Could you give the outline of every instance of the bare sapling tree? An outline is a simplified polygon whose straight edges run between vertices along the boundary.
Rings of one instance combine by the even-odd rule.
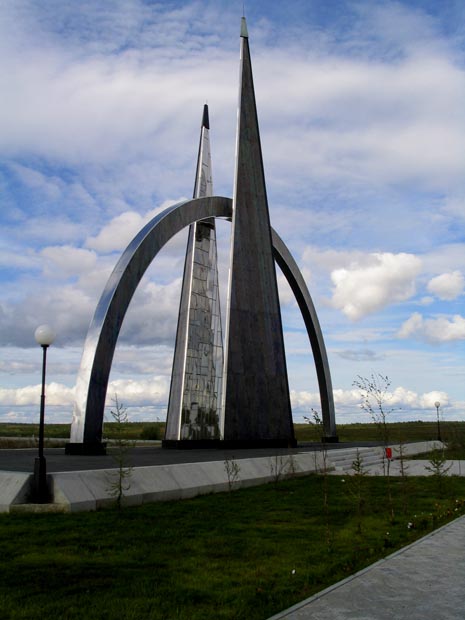
[[[322,475],[323,497],[323,505],[325,517],[326,537],[326,541],[329,550],[331,546],[331,534],[329,518],[329,501],[328,478],[328,449],[325,440],[323,421],[321,416],[316,410],[312,408],[312,419],[306,416],[303,416],[307,423],[314,425],[319,431],[319,436],[321,439],[321,454],[323,462],[323,466],[319,469]]]
[[[307,416],[303,416],[303,418],[312,428],[316,429],[316,434],[317,440],[321,445],[321,449],[319,453],[316,451],[315,452],[315,470],[319,470],[321,474],[322,473],[326,473],[327,467],[327,459],[328,455],[327,446],[325,441],[325,437],[323,421],[319,413],[315,409],[311,408],[312,413],[311,417]],[[323,467],[318,467],[317,464],[318,461],[317,456],[320,453],[322,457]]]
[[[362,519],[366,503],[366,486],[364,482],[367,472],[364,466],[363,458],[357,448],[356,457],[352,463],[352,474],[342,481],[345,483],[346,493],[350,501],[354,503],[357,521],[357,532],[360,536],[362,533]]]
[[[270,457],[270,472],[273,479],[274,484],[277,485],[282,478],[286,476],[295,476],[295,462],[294,458],[292,454],[288,455],[279,454],[277,451],[273,457]]]
[[[400,469],[401,481],[402,497],[403,511],[405,515],[408,513],[409,503],[409,496],[411,488],[411,484],[408,475],[408,470],[409,468],[405,456],[405,444],[403,438],[401,438],[399,444],[399,449],[398,447],[399,455]]]
[[[227,456],[224,462],[225,471],[227,476],[228,482],[228,489],[230,493],[239,482],[240,480],[240,469],[241,469],[239,465],[233,456]]]
[[[129,450],[134,446],[133,442],[125,438],[124,433],[124,426],[128,421],[127,409],[119,402],[117,395],[113,398],[114,408],[110,412],[114,426],[114,433],[115,437],[112,443],[113,445],[111,454],[117,466],[116,473],[110,476],[108,490],[111,496],[115,498],[117,508],[121,509],[125,492],[129,490],[131,482],[132,467],[128,465],[129,459]]]
[[[391,384],[389,377],[378,373],[376,374],[372,373],[369,378],[358,375],[352,386],[359,389],[361,400],[360,407],[364,412],[368,414],[376,425],[378,429],[383,448],[383,471],[384,475],[387,479],[387,490],[390,515],[391,520],[394,520],[394,513],[390,475],[390,460],[387,456],[386,451],[389,441],[388,418],[394,408],[388,405],[392,396],[389,391]]]
[[[360,408],[370,416],[372,420],[377,426],[384,448],[388,447],[389,438],[389,434],[387,421],[394,408],[389,406],[389,401],[391,397],[389,390],[391,384],[390,377],[379,374],[371,374],[369,378],[358,375],[352,385],[359,390],[361,399]]]

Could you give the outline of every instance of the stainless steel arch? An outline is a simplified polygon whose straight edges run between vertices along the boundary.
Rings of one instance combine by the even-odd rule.
[[[178,203],[159,214],[143,227],[123,253],[109,279],[100,299],[87,334],[76,386],[76,394],[71,431],[71,445],[79,444],[96,445],[101,443],[105,400],[113,356],[123,319],[133,295],[145,271],[161,249],[175,234],[196,221],[213,217],[232,218],[232,199],[223,197],[205,197]],[[273,229],[272,232],[275,258],[293,290],[304,319],[316,363],[325,432],[330,439],[336,436],[333,396],[328,362],[322,334],[312,300],[298,267],[284,243]]]
[[[70,438],[71,444],[100,444],[102,435],[104,408],[108,382],[115,348],[124,317],[133,295],[145,271],[161,249],[175,234],[196,221],[212,217],[231,217],[231,199],[220,197],[205,197],[178,203],[168,208],[147,223],[130,243],[119,260],[104,289],[88,331],[76,385],[76,392]]]
[[[283,272],[293,292],[302,314],[310,341],[315,362],[320,395],[324,432],[326,441],[336,441],[337,437],[332,383],[326,349],[320,325],[312,299],[299,268],[293,258],[287,247],[274,229],[272,229],[272,240],[275,260]]]

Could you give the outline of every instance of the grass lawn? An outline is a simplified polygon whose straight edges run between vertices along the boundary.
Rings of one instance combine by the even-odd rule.
[[[393,552],[450,519],[465,512],[465,487],[463,478],[443,479],[442,493],[433,478],[391,478],[395,517],[393,523],[389,517],[385,478],[361,477],[361,494],[365,501],[360,535],[358,531],[357,491],[353,478],[327,476],[328,510],[323,509],[324,477],[310,476],[279,483],[181,501],[153,504],[139,507],[71,515],[0,515],[0,607],[2,619],[58,618],[62,620],[86,619],[245,620],[264,619]]]
[[[164,422],[132,422],[120,424],[117,429],[117,424],[113,422],[106,422],[104,426],[104,439],[113,439],[117,436],[131,440],[146,440],[163,439],[165,427]],[[391,423],[387,424],[390,443],[396,444],[401,442],[424,441],[429,441],[437,438],[437,422],[429,422],[415,421],[413,422]],[[22,424],[0,423],[0,448],[9,448],[30,447],[36,445],[39,430],[37,424]],[[441,423],[441,436],[447,444],[445,455],[447,459],[465,459],[465,422],[448,421]],[[376,424],[370,423],[356,423],[336,426],[340,442],[373,441],[379,441],[380,435]],[[295,424],[294,429],[297,442],[320,442],[321,430],[314,425],[306,424]],[[60,438],[69,438],[70,424],[47,424],[45,428],[45,438],[55,439]],[[24,443],[19,443],[12,438],[24,437]]]
[[[392,443],[433,440],[437,438],[437,423],[433,422],[411,421],[412,422],[392,423],[387,424],[390,439]],[[340,442],[359,441],[376,441],[381,439],[376,425],[372,423],[356,423],[354,424],[337,424],[337,431]],[[163,439],[165,426],[164,422],[130,422],[122,425],[124,432],[124,436],[128,439]],[[0,437],[38,437],[38,424],[24,424],[0,423]],[[305,424],[294,424],[296,440],[313,442],[320,441],[320,431],[315,425]],[[449,421],[441,423],[441,434],[446,441],[459,437],[465,437],[465,422]],[[45,424],[45,437],[56,438],[69,438],[70,430],[70,424]],[[104,422],[104,437],[113,438],[115,434],[116,422]]]

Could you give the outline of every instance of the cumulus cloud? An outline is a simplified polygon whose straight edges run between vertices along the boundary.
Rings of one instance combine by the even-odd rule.
[[[99,252],[104,253],[109,253],[124,250],[130,242],[143,227],[143,226],[168,207],[186,198],[181,198],[177,200],[166,200],[159,206],[143,214],[133,211],[126,211],[111,219],[109,223],[103,226],[97,235],[89,237],[86,241],[86,246]]]
[[[97,262],[97,253],[84,249],[67,246],[50,246],[42,250],[41,254],[46,259],[45,270],[46,275],[53,275],[58,271],[64,276],[76,276],[82,273],[86,273],[93,269]]]
[[[118,400],[126,405],[135,406],[149,406],[158,403],[166,404],[168,398],[169,384],[167,377],[151,377],[150,379],[142,380],[133,380],[119,379],[110,382],[107,394],[107,404],[111,404],[115,394],[118,394]]]
[[[18,388],[0,388],[0,405],[15,406],[34,405],[39,404],[40,400],[41,388],[40,384]],[[74,401],[74,389],[59,383],[52,382],[46,385],[46,391],[47,405],[71,405]]]
[[[421,268],[421,260],[414,255],[403,253],[398,254],[386,253],[375,253],[367,257],[367,264],[352,263],[348,268],[335,269],[331,274],[331,278],[334,285],[332,301],[333,306],[341,310],[350,320],[357,320],[368,314],[375,312],[392,303],[400,302],[410,298],[415,292],[415,279]]]
[[[410,413],[421,412],[428,410],[434,411],[434,403],[438,401],[446,408],[451,405],[449,396],[446,392],[438,390],[421,393],[399,386],[386,393],[385,402],[388,409],[393,409],[392,414],[400,413],[404,416]],[[343,389],[333,389],[333,396],[337,415],[339,411],[350,412],[355,415],[360,411],[361,393],[357,388],[347,390]],[[298,391],[291,391],[291,398],[292,406],[297,414],[308,415],[311,409],[321,410],[320,398],[318,392]]]
[[[455,315],[451,318],[444,317],[430,318],[425,319],[420,313],[414,313],[405,321],[397,332],[397,336],[402,339],[409,338],[414,338],[433,343],[441,343],[461,340],[465,340],[465,318],[459,315]]]
[[[140,0],[115,0],[110,7],[94,1],[37,3],[33,0],[9,1],[0,10],[0,88],[4,94],[0,111],[0,177],[2,228],[6,242],[0,249],[0,260],[7,267],[0,310],[0,342],[28,346],[36,324],[57,316],[58,345],[83,341],[87,326],[115,261],[113,253],[122,251],[166,196],[189,195],[193,181],[201,107],[207,97],[210,105],[215,192],[231,196],[237,95],[238,25],[230,2],[209,2],[199,11],[197,2],[148,4]],[[389,1],[376,8],[369,0],[351,4],[343,19],[330,19],[323,25],[310,19],[307,5],[298,1],[272,10],[266,20],[250,20],[255,78],[272,221],[296,257],[310,243],[317,244],[304,260],[312,275],[311,292],[315,301],[328,297],[329,273],[334,272],[333,305],[353,320],[413,296],[417,271],[414,254],[425,256],[425,274],[465,273],[464,249],[454,221],[463,217],[463,182],[465,167],[461,138],[465,133],[465,75],[461,52],[440,14]],[[157,282],[147,273],[125,319],[121,339],[138,344],[173,343],[185,242],[176,240],[157,261]],[[389,339],[394,331],[390,322],[344,333],[324,303],[319,317],[335,338],[352,343],[344,355],[371,358],[363,342]],[[458,279],[433,283],[432,304],[457,290]],[[435,251],[431,250],[432,213],[435,218]],[[221,281],[224,308],[228,263],[224,260],[226,277]],[[281,286],[282,302],[291,303],[290,292]],[[394,252],[367,256],[374,248]],[[425,319],[416,335],[424,338]],[[452,247],[451,230],[458,242]]]
[[[75,13],[66,17],[66,44],[44,28],[53,26],[53,19],[41,21],[41,38],[33,37],[34,27],[24,32],[16,25],[17,39],[23,41],[20,54],[13,39],[4,36],[10,47],[4,55],[9,80],[0,123],[0,133],[5,149],[13,152],[22,149],[75,162],[87,161],[100,162],[152,153],[156,150],[166,166],[186,160],[182,149],[177,148],[186,130],[193,139],[198,113],[191,104],[208,96],[210,103],[234,116],[236,86],[230,75],[237,70],[237,59],[228,47],[237,45],[237,36],[219,38],[220,30],[231,30],[228,15],[218,21],[218,10],[211,5],[202,8],[203,28],[194,2],[177,11],[159,7],[148,19],[146,6],[135,2],[130,20],[121,21],[128,8],[121,3],[114,11],[97,10],[94,29],[91,19],[83,23]],[[465,129],[462,111],[464,72],[447,50],[431,44],[418,53],[412,41],[418,43],[419,31],[435,40],[426,19],[402,20],[416,35],[403,38],[385,33],[385,21],[366,11],[365,33],[375,31],[385,53],[375,58],[362,28],[345,35],[346,46],[337,47],[318,37],[319,45],[299,49],[297,45],[276,47],[260,37],[266,26],[257,27],[254,62],[259,86],[261,118],[269,140],[268,163],[290,169],[296,166],[302,174],[323,178],[370,182],[407,180],[441,185],[464,174],[460,137]],[[18,21],[22,25],[35,14],[26,8]],[[59,23],[69,11],[65,6],[52,17]],[[358,54],[348,54],[347,46],[359,46]],[[293,33],[281,32],[283,41]],[[281,158],[283,151],[296,157]],[[203,24],[209,23],[210,39]],[[275,123],[278,116],[286,122]],[[85,27],[85,36],[77,27]]]
[[[149,379],[136,380],[132,379],[118,379],[111,381],[108,386],[106,405],[111,406],[115,395],[118,395],[118,400],[128,406],[152,405],[158,403],[167,403],[169,383],[167,376],[153,376]],[[21,406],[38,405],[40,401],[41,385],[30,385],[19,388],[0,388],[0,406]],[[52,382],[46,385],[47,406],[73,406],[75,393],[75,387],[70,387],[60,383]]]
[[[105,226],[101,230],[96,236],[88,238],[86,244],[88,247],[103,253],[108,253],[119,250],[123,250],[137,233],[139,232],[148,219],[136,212],[132,211],[127,211],[114,218]]]
[[[465,285],[465,279],[463,275],[460,271],[456,270],[450,273],[445,273],[435,277],[428,282],[427,287],[428,291],[443,300],[452,300],[458,297],[463,292]]]
[[[120,403],[127,407],[131,418],[145,420],[154,418],[154,407],[163,418],[166,411],[169,389],[169,377],[161,374],[142,379],[116,379],[109,382],[105,408],[113,407],[116,394]],[[392,415],[408,418],[435,410],[434,403],[439,401],[444,409],[450,409],[453,405],[447,393],[436,389],[422,394],[400,386],[386,394],[386,401],[393,410]],[[37,416],[36,410],[40,400],[40,384],[13,389],[0,388],[0,416],[25,422],[29,422]],[[54,421],[64,422],[70,421],[75,388],[53,382],[46,385],[47,395],[47,403],[52,409]],[[336,414],[340,420],[342,416],[345,421],[360,421],[360,392],[356,389],[333,389]],[[312,408],[321,412],[319,392],[299,391],[291,390],[291,401],[295,420],[300,421],[304,415],[310,415]]]

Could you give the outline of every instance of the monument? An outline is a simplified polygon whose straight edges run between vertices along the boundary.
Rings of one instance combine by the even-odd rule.
[[[143,228],[124,251],[103,292],[87,335],[76,387],[76,397],[68,453],[100,453],[105,450],[101,442],[106,393],[114,350],[127,307],[146,269],[169,239],[185,227],[190,226],[182,289],[164,447],[224,446],[233,447],[287,447],[295,445],[275,264],[279,265],[294,292],[307,329],[315,361],[320,393],[324,432],[328,441],[337,441],[331,378],[324,341],[312,300],[299,269],[285,245],[270,224],[246,20],[242,17],[241,30],[240,84],[234,199],[213,196],[209,139],[208,109],[204,109],[194,194],[194,198],[166,209]],[[229,282],[226,315],[224,357],[223,352],[214,220],[219,217],[232,220]]]
[[[224,407],[224,440],[249,444],[294,445],[294,437],[281,317],[274,260],[267,198],[246,21],[243,17],[241,28],[240,84],[236,164],[233,205],[230,275],[226,329],[226,353]]]
[[[189,229],[175,347],[164,446],[170,446],[170,442],[191,441],[220,440],[221,406],[224,357],[218,279],[215,218],[192,223]],[[193,198],[213,196],[211,156],[210,151],[208,108],[205,104],[203,116]]]

